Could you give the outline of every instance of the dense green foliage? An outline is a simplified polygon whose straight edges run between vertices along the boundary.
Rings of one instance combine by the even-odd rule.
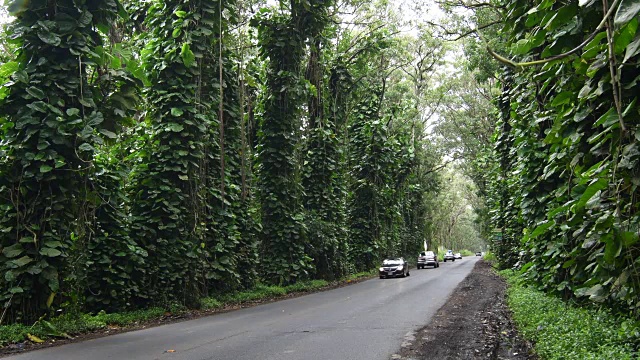
[[[474,182],[479,201],[472,206],[477,214],[478,230],[491,241],[489,257],[501,268],[522,267],[527,283],[544,292],[574,303],[638,319],[640,276],[640,220],[638,196],[640,181],[640,108],[637,101],[639,72],[640,36],[638,30],[640,3],[635,0],[607,1],[537,1],[497,0],[467,2],[443,1],[443,8],[450,15],[441,31],[443,36],[462,38],[465,57],[459,64],[463,71],[450,82],[453,97],[446,100],[437,129],[444,145],[462,159],[460,170]],[[546,358],[617,358],[614,354],[618,345],[629,343],[637,349],[638,333],[625,328],[619,335],[629,337],[603,346],[604,353],[568,355],[580,351],[557,339],[573,339],[573,334],[562,335],[558,327],[538,337],[533,326],[527,329],[544,350]],[[548,318],[568,320],[559,325],[569,331],[598,330],[559,310]],[[539,303],[560,305],[550,298],[542,302],[532,292],[521,296],[523,311],[537,312]],[[588,336],[583,341],[600,343],[600,337]],[[460,7],[474,16],[461,18]]]
[[[6,9],[14,17],[0,43],[7,52],[0,59],[0,125],[0,277],[1,324],[52,320],[55,313],[69,316],[98,311],[118,312],[158,306],[165,308],[199,307],[206,298],[210,307],[244,291],[281,288],[286,292],[311,286],[307,281],[336,279],[374,268],[384,256],[415,256],[424,243],[436,246],[432,219],[440,183],[438,168],[442,156],[426,136],[422,110],[428,106],[431,84],[427,79],[446,52],[442,44],[425,32],[417,38],[397,35],[399,20],[385,3],[306,1],[282,2],[272,9],[260,2],[214,0],[178,1],[11,0]],[[353,10],[355,25],[341,23],[341,5]],[[398,66],[408,59],[407,72]]]
[[[24,321],[50,306],[57,293],[64,294],[65,299],[74,304],[84,288],[88,270],[84,262],[92,236],[91,225],[95,210],[102,202],[91,179],[96,170],[94,159],[96,148],[115,135],[107,126],[118,119],[106,119],[102,109],[104,102],[100,93],[100,67],[104,60],[97,51],[102,47],[102,38],[97,29],[108,29],[118,10],[116,1],[75,2],[70,0],[47,4],[41,1],[12,3],[9,9],[18,17],[9,30],[14,35],[17,49],[16,66],[0,102],[0,133],[2,137],[0,172],[0,226],[2,230],[0,264],[3,275],[0,279],[0,300],[11,308],[9,320]]]
[[[496,254],[504,266],[515,264],[519,250],[525,250],[527,276],[546,290],[567,297],[585,297],[623,311],[637,311],[639,306],[640,276],[636,268],[640,262],[640,215],[637,195],[640,182],[640,114],[637,102],[639,70],[638,66],[640,37],[636,33],[640,8],[637,1],[612,2],[613,10],[609,11],[606,2],[572,2],[568,3],[540,2],[531,4],[508,0],[505,5],[503,34],[507,37],[506,45],[514,59],[529,63],[502,72],[502,93],[497,104],[500,111],[496,148],[498,159],[494,191],[496,228],[502,233],[502,239],[496,243]]]
[[[577,360],[588,359],[634,359],[638,356],[633,346],[634,341],[640,334],[640,328],[630,318],[617,318],[608,311],[577,307],[567,304],[558,298],[524,285],[519,275],[511,271],[501,273],[507,277],[510,286],[508,292],[508,303],[519,331],[524,338],[535,343],[535,353],[544,359],[573,359]]]

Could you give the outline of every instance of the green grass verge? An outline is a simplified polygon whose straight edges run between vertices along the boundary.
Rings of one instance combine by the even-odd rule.
[[[161,308],[151,308],[145,310],[108,314],[101,312],[95,315],[87,314],[76,315],[68,314],[62,315],[54,318],[49,321],[41,320],[30,326],[20,324],[16,324],[0,326],[0,346],[4,346],[8,344],[21,342],[28,339],[28,333],[38,339],[57,338],[61,338],[94,331],[105,328],[110,325],[115,326],[127,326],[139,322],[153,319],[161,317],[166,311]]]
[[[475,256],[475,252],[469,251],[471,250],[464,249],[459,251],[463,257],[471,256]]]
[[[488,251],[484,253],[483,259],[488,262],[489,262],[495,266],[495,265],[497,262],[497,258],[493,252]]]
[[[284,286],[269,286],[261,284],[257,284],[252,290],[241,291],[203,299],[201,303],[203,309],[215,309],[230,305],[280,297],[293,293],[306,292],[317,290],[329,285],[328,281],[320,280],[313,280],[296,283],[292,285]]]
[[[373,269],[373,270],[365,272],[362,272],[354,274],[347,276],[344,280],[347,282],[349,282],[364,278],[366,278],[379,275],[378,274],[378,270],[377,269]]]
[[[583,360],[587,359],[600,360],[612,360],[637,359],[639,354],[633,350],[640,344],[640,324],[630,319],[617,317],[606,311],[580,307],[567,303],[556,297],[548,295],[533,288],[524,286],[516,273],[510,270],[501,272],[509,284],[508,297],[508,304],[513,313],[513,318],[521,335],[526,339],[535,343],[535,352],[544,360]]]

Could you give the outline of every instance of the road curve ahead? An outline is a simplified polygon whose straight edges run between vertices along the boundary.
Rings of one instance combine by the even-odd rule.
[[[467,257],[453,262],[441,263],[438,269],[411,269],[411,277],[392,279],[374,279],[332,290],[203,318],[177,323],[27,353],[7,358],[14,360],[34,359],[63,360],[148,359],[205,360],[386,360],[399,349],[407,336],[427,323],[474,266],[478,258]]]

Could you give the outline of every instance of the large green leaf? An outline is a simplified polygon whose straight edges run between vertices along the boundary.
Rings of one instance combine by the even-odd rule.
[[[614,50],[616,54],[622,54],[630,43],[632,42],[636,33],[638,26],[638,19],[634,18],[633,20],[629,22],[621,28],[618,32],[618,34],[615,38],[614,43]]]
[[[39,253],[42,255],[49,257],[56,257],[62,254],[63,253],[59,250],[54,248],[46,247],[44,247],[40,249]]]
[[[600,241],[605,242],[605,248],[604,259],[606,263],[613,264],[615,261],[616,257],[618,257],[622,250],[622,243],[615,237],[610,232],[603,237]]]
[[[61,42],[61,38],[56,34],[50,31],[42,30],[38,32],[38,37],[44,42],[50,45],[54,46],[58,46]]]
[[[15,61],[9,61],[5,63],[0,65],[0,80],[1,78],[4,82],[4,79],[9,78],[12,74],[16,72],[19,67],[19,63]]]
[[[587,187],[577,203],[575,204],[576,209],[580,209],[584,208],[589,200],[597,194],[604,189],[608,187],[608,179],[604,178],[600,178],[594,181]]]
[[[106,136],[108,138],[113,139],[117,138],[117,135],[114,133],[106,129],[100,129],[99,132]]]
[[[19,244],[15,244],[8,247],[3,248],[2,252],[4,256],[8,258],[12,258],[16,257],[20,255],[24,252],[23,246]]]
[[[589,296],[591,300],[598,302],[600,302],[604,301],[605,297],[605,291],[604,287],[600,284],[597,284],[589,288],[582,288],[577,290],[576,293],[577,296]]]
[[[24,266],[32,262],[34,260],[30,257],[25,255],[26,256],[20,257],[22,258],[15,259],[9,262],[11,263],[18,267]]]
[[[18,16],[27,10],[28,10],[30,0],[10,0],[12,1],[8,1],[7,11],[12,15],[14,16]]]
[[[622,0],[615,15],[614,22],[615,26],[622,26],[624,25],[636,17],[637,17],[640,12],[640,0]]]
[[[44,91],[41,90],[34,86],[31,86],[26,89],[26,90],[29,94],[30,95],[39,100],[45,99],[44,98]]]
[[[625,55],[623,61],[625,63],[630,59],[640,53],[640,33],[637,33],[635,39],[628,45],[627,46],[625,50]]]
[[[176,123],[169,123],[168,125],[168,129],[173,132],[181,132],[183,129],[184,131],[184,126],[180,124]]]
[[[629,247],[635,244],[640,240],[640,236],[639,234],[635,232],[626,231],[619,234],[620,238],[625,247]]]
[[[190,67],[194,65],[195,61],[195,56],[188,43],[184,43],[181,50],[181,55],[183,62],[185,66]]]
[[[535,228],[530,235],[530,238],[535,238],[539,236],[548,230],[548,229],[556,224],[554,220],[549,220],[551,221],[547,221],[540,225]]]

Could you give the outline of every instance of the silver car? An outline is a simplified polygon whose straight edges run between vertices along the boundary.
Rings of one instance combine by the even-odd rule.
[[[435,268],[439,267],[439,263],[437,257],[434,253],[433,251],[424,251],[426,252],[421,252],[418,257],[417,265],[417,269],[423,269],[427,266],[432,266]]]

